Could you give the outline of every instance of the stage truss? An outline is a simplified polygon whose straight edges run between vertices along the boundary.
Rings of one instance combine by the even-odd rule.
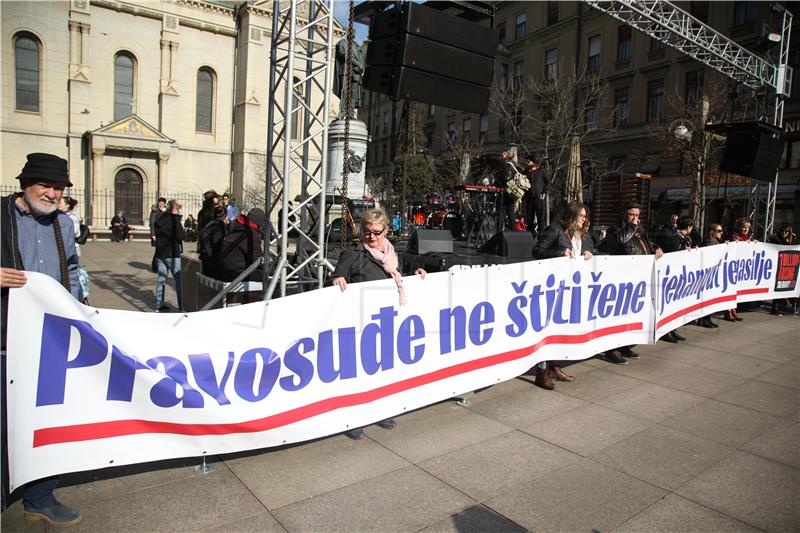
[[[273,4],[273,14],[270,58],[265,209],[268,221],[278,221],[277,225],[267,224],[264,261],[265,300],[271,299],[277,289],[279,296],[285,296],[288,291],[312,290],[322,287],[326,268],[331,268],[324,256],[325,241],[324,237],[325,189],[328,161],[329,98],[332,78],[334,22],[332,0],[276,0]],[[299,180],[299,201],[289,206],[291,185]]]
[[[763,118],[772,125],[783,129],[784,100],[790,92],[792,75],[788,66],[789,42],[793,15],[780,4],[775,3],[773,9],[781,13],[781,25],[777,32],[780,36],[779,51],[775,64],[749,51],[668,1],[662,0],[583,0],[590,6],[640,31],[646,35],[676,49],[703,64],[754,90],[761,91],[770,115]],[[763,195],[761,182],[753,180],[749,211],[755,225],[763,230],[764,240],[772,233],[773,228],[778,185],[778,173],[769,185],[765,195]]]

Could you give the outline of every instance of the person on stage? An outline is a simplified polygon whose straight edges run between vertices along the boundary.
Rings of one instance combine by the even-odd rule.
[[[545,226],[545,210],[546,196],[549,190],[550,184],[550,179],[546,170],[543,164],[537,161],[536,157],[533,153],[529,153],[525,157],[523,173],[527,176],[530,182],[530,188],[525,194],[523,198],[523,204],[528,228],[533,235],[534,239],[538,238],[544,230]]]
[[[398,269],[399,261],[393,246],[386,236],[389,228],[390,220],[382,209],[371,209],[364,212],[361,217],[361,239],[354,242],[342,252],[336,267],[331,276],[331,284],[338,287],[344,293],[349,283],[373,281],[391,278],[396,282],[400,305],[407,303],[401,274]],[[351,438],[357,440],[365,438],[363,428],[355,428],[344,433]],[[396,427],[395,419],[389,418],[376,423],[382,428],[389,429]],[[419,268],[414,272],[424,279],[426,270]]]

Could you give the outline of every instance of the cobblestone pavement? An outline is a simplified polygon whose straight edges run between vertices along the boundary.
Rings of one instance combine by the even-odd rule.
[[[685,325],[681,330],[688,342],[639,347],[642,357],[623,367],[592,359],[568,367],[577,379],[550,392],[535,387],[528,375],[479,391],[468,408],[449,400],[399,417],[396,430],[367,427],[365,441],[352,441],[342,434],[288,447],[214,457],[212,474],[195,472],[196,459],[136,465],[64,476],[57,497],[82,511],[84,521],[72,531],[115,532],[230,531],[376,531],[577,531],[797,531],[800,527],[800,319],[791,316],[777,317],[755,310],[744,314],[744,323],[721,322],[715,331]],[[148,271],[153,251],[147,243],[88,243],[82,256],[92,279],[93,306],[150,311],[154,306],[155,275]],[[43,523],[25,523],[19,500],[2,515],[2,531],[42,531]],[[168,302],[175,304],[174,290],[168,290]]]

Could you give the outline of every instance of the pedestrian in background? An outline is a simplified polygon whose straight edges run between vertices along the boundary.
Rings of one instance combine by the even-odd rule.
[[[156,303],[155,312],[162,312],[170,310],[164,300],[165,288],[169,272],[171,273],[176,287],[178,309],[182,311],[181,263],[182,243],[185,238],[185,234],[181,220],[180,210],[182,206],[175,199],[167,201],[166,211],[159,216],[155,223],[155,233],[156,241],[155,260],[157,267]]]
[[[71,197],[67,196],[63,196],[59,202],[58,209],[69,216],[73,223],[74,235],[76,240],[80,237],[81,229],[81,218],[75,210],[78,201]],[[89,297],[90,293],[88,272],[84,267],[79,265],[79,279],[81,290],[81,295],[79,300],[86,305],[89,305]],[[78,259],[81,255],[81,246],[76,242],[75,246]]]

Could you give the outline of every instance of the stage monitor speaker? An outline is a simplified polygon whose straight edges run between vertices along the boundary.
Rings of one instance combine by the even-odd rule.
[[[409,243],[408,250],[413,253],[424,254],[431,252],[446,253],[453,253],[453,245],[452,236],[449,230],[440,230],[418,229],[412,236]]]
[[[481,253],[485,253],[502,256],[518,258],[533,257],[534,240],[532,234],[527,231],[503,231],[496,234],[480,249]]]
[[[768,126],[757,123],[745,123],[741,124],[733,124],[727,135],[724,155],[719,169],[749,177],[756,180],[773,182],[780,163],[784,146],[784,142],[780,137],[778,132]]]

